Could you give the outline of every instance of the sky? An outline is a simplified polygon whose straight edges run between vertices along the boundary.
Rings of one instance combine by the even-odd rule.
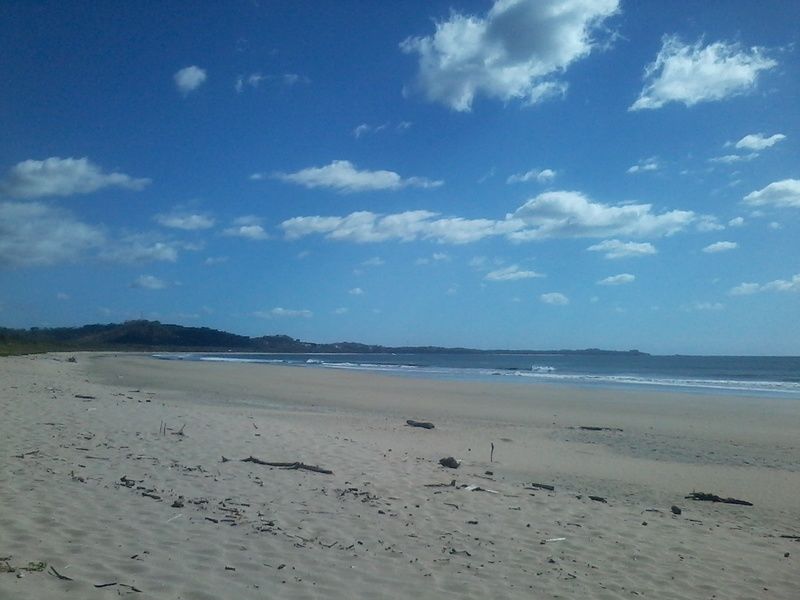
[[[46,2],[6,0],[0,8],[0,327],[53,327],[144,318],[253,335],[285,334],[308,341],[526,349],[586,348],[635,349],[654,353],[800,355],[800,4],[794,1],[465,0],[401,2],[236,1],[217,3]]]

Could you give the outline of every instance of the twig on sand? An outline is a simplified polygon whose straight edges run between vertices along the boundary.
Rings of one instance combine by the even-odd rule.
[[[30,451],[24,452],[18,455],[13,455],[17,458],[24,459],[25,456],[34,455],[39,453],[41,451],[38,449]]]
[[[249,462],[261,465],[282,468],[290,470],[305,470],[325,474],[333,474],[334,471],[313,465],[308,465],[301,462],[277,462],[267,461],[251,456],[241,460],[241,462]]]
[[[753,503],[744,500],[728,497],[730,498],[723,498],[714,494],[702,492],[693,492],[684,498],[700,501],[706,501],[718,503],[737,504],[735,505],[753,506]]]
[[[552,485],[532,482],[528,484],[528,486],[524,489],[542,489],[550,491],[555,491],[555,487]]]
[[[74,580],[71,578],[61,574],[51,565],[50,568],[51,573],[55,576],[60,580],[70,581]]]

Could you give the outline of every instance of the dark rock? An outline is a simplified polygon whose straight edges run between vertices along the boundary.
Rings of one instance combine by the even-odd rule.
[[[433,423],[429,422],[421,422],[409,419],[406,422],[408,426],[429,429],[434,429],[435,427]]]
[[[675,505],[672,505],[671,508],[671,512],[676,515],[681,515],[682,513],[682,509]]]
[[[439,462],[442,466],[455,469],[459,468],[460,464],[454,457],[448,457],[442,458]]]

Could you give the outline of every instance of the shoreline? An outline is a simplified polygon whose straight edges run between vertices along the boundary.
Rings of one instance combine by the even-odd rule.
[[[575,388],[405,379],[374,374],[258,365],[156,361],[143,354],[76,353],[72,353],[0,359],[1,439],[6,440],[0,483],[0,535],[11,566],[43,560],[73,581],[34,571],[22,579],[0,572],[0,596],[107,598],[108,591],[94,585],[114,581],[141,589],[147,598],[326,598],[419,596],[425,598],[545,597],[629,598],[632,592],[653,597],[751,597],[769,589],[768,597],[791,598],[800,584],[800,545],[780,535],[798,535],[800,471],[796,462],[800,404],[790,401]],[[332,469],[331,475],[241,463],[249,455],[268,461],[296,462]],[[690,501],[683,497],[695,490],[750,500],[752,507]],[[431,431],[406,426],[406,418],[435,422]],[[446,455],[462,460],[455,471],[437,464]],[[528,487],[532,481],[555,486],[553,491]],[[490,492],[468,491],[473,484]]]

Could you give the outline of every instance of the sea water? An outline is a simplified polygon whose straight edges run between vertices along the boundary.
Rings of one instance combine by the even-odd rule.
[[[462,353],[433,353],[305,354],[223,353],[162,353],[153,355],[157,359],[220,362],[239,362],[288,365],[303,368],[369,371],[411,377],[464,380],[484,380],[614,387],[641,387],[682,391],[788,396],[800,398],[800,357],[734,356],[664,356],[630,353]]]

